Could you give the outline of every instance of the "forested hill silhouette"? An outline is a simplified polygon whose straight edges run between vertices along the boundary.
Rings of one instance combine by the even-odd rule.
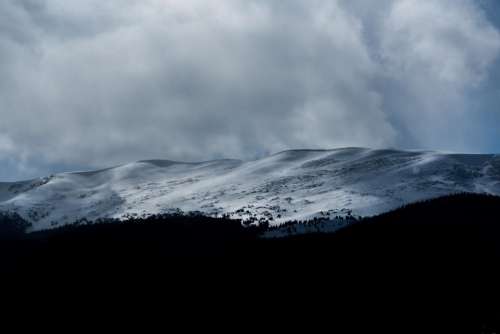
[[[284,253],[300,257],[303,253],[328,254],[341,252],[349,259],[354,257],[358,259],[375,259],[387,261],[409,258],[430,261],[446,258],[462,262],[468,259],[472,262],[500,258],[500,197],[480,194],[459,194],[407,205],[399,209],[375,217],[367,218],[331,234],[316,234],[295,236],[278,240],[274,243],[268,243],[266,246]]]
[[[221,286],[239,285],[285,298],[305,294],[313,304],[319,298],[335,302],[342,295],[348,315],[355,310],[356,319],[369,315],[379,317],[388,316],[392,325],[398,320],[410,328],[419,322],[423,330],[436,319],[448,333],[451,328],[473,333],[493,333],[499,327],[498,318],[500,247],[500,198],[486,195],[461,194],[409,205],[392,212],[356,222],[334,233],[320,233],[272,239],[261,238],[268,226],[246,228],[240,222],[223,218],[209,218],[195,214],[159,216],[122,222],[113,221],[85,222],[46,231],[24,234],[25,222],[17,215],[0,215],[0,272],[33,278],[56,277],[57,281],[74,273],[101,277],[107,273],[117,273],[122,277],[138,276],[151,278],[160,273],[165,286],[201,286],[221,293]],[[374,294],[373,304],[360,305],[357,298]],[[390,299],[394,304],[382,307]],[[318,308],[313,308],[316,320]],[[424,302],[421,308],[416,301]]]
[[[124,222],[105,220],[90,223],[85,221],[55,229],[26,234],[22,231],[29,225],[17,215],[7,214],[0,215],[1,258],[11,261],[21,253],[24,260],[32,259],[34,263],[40,263],[39,258],[50,262],[64,259],[64,263],[70,265],[76,261],[94,258],[98,260],[108,256],[116,257],[114,263],[124,262],[131,264],[130,258],[143,259],[163,257],[203,256],[234,257],[268,259],[293,260],[335,256],[338,260],[349,261],[354,258],[360,260],[399,261],[403,259],[417,259],[421,261],[436,261],[440,259],[463,262],[468,260],[472,263],[500,258],[500,197],[471,194],[460,194],[408,205],[397,210],[351,224],[335,233],[321,233],[301,235],[275,239],[264,239],[259,237],[267,228],[267,223],[257,227],[244,227],[240,221],[223,218],[211,218],[196,214],[180,214],[152,216],[144,219],[136,218]]]

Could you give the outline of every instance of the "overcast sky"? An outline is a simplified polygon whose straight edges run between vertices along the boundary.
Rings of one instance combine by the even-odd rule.
[[[415,148],[470,152],[500,152],[500,6],[491,0],[181,0],[1,0],[0,5],[0,180],[24,179],[64,170],[97,168],[141,159],[204,160],[224,157],[250,159],[289,148],[331,148],[348,146]]]

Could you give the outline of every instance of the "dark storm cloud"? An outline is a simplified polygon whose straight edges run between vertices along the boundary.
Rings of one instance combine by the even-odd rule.
[[[196,160],[226,157],[251,158],[261,154],[288,148],[354,146],[414,146],[443,149],[470,150],[481,135],[474,133],[470,141],[461,140],[473,115],[467,108],[469,92],[479,90],[500,49],[499,34],[473,0],[435,0],[327,1],[254,1],[150,0],[113,1],[13,0],[0,3],[0,161],[14,160],[29,168],[58,164],[101,166],[150,157]]]

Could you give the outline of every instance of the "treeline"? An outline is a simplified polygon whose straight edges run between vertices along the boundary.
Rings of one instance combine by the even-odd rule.
[[[75,224],[46,231],[24,234],[26,223],[17,215],[1,214],[3,238],[0,242],[0,272],[28,274],[23,277],[36,278],[42,276],[67,277],[70,272],[84,273],[100,277],[106,273],[122,273],[152,277],[158,272],[170,278],[178,276],[180,283],[168,285],[174,289],[187,279],[191,288],[200,281],[223,282],[230,280],[241,287],[256,286],[293,297],[301,290],[332,304],[343,291],[353,303],[348,310],[358,317],[385,308],[391,287],[404,281],[405,289],[395,293],[397,302],[386,315],[391,319],[403,319],[412,326],[435,315],[450,333],[450,328],[474,329],[466,332],[480,332],[485,325],[497,329],[498,302],[500,294],[500,198],[486,195],[460,194],[412,204],[380,216],[358,220],[347,218],[349,224],[334,233],[314,233],[274,239],[261,238],[262,234],[269,230],[265,223],[260,226],[248,226],[227,217],[211,218],[196,214],[175,214],[130,219],[124,222],[109,220],[93,222],[82,220]],[[374,291],[380,293],[363,314],[362,307],[353,296],[353,290],[359,296]],[[291,222],[286,228],[297,226],[298,222]],[[312,227],[319,223],[309,222]],[[421,308],[416,301],[423,303]]]
[[[260,241],[259,246],[254,248],[260,255],[271,254],[279,264],[288,262],[296,269],[288,276],[295,277],[313,277],[321,292],[332,287],[331,300],[335,300],[339,293],[345,293],[354,301],[351,309],[362,317],[371,314],[387,322],[400,323],[399,332],[488,333],[498,333],[500,329],[500,224],[500,197],[485,195],[459,194],[413,204],[379,216],[364,219],[332,233],[319,233]],[[368,305],[365,296],[372,296]]]
[[[0,212],[0,240],[7,240],[12,239],[23,238],[27,229],[32,225],[24,220],[21,216],[16,213],[4,212]]]
[[[466,258],[480,255],[500,256],[500,197],[470,194],[459,194],[408,205],[394,211],[371,218],[359,219],[351,216],[330,218],[331,226],[325,225],[325,220],[319,219],[306,222],[289,222],[276,227],[269,226],[268,221],[254,226],[228,217],[214,218],[204,216],[200,213],[177,213],[151,216],[145,218],[131,217],[125,221],[106,219],[93,222],[83,219],[72,224],[49,230],[25,234],[24,232],[30,225],[15,213],[0,213],[0,240],[22,240],[22,243],[9,243],[10,247],[21,248],[29,244],[39,248],[35,256],[59,257],[59,253],[66,254],[65,247],[71,248],[71,254],[77,254],[83,257],[104,254],[121,248],[122,254],[136,253],[151,256],[197,256],[214,255],[233,256],[248,255],[265,257],[270,254],[278,254],[289,257],[328,256],[333,253],[343,252],[352,256],[367,257],[388,256],[392,258],[399,254],[423,258],[447,254],[454,256],[458,254]],[[262,240],[261,236],[268,232],[284,231],[282,240]],[[286,231],[303,231],[307,234],[287,237]],[[340,230],[329,234],[327,227],[336,229],[338,225]],[[312,231],[321,232],[325,227],[325,233],[307,233]],[[16,249],[16,253],[23,253],[23,249]]]
[[[189,258],[203,264],[205,258],[220,258],[237,257],[241,248],[255,241],[262,232],[260,227],[244,227],[241,222],[224,218],[211,218],[195,214],[185,215],[178,215],[161,215],[144,218],[132,218],[126,221],[106,219],[93,222],[82,220],[72,224],[53,229],[25,234],[19,229],[14,229],[17,219],[9,219],[9,231],[0,242],[0,273],[20,274],[49,273],[67,274],[73,272],[93,273],[140,272],[152,272],[163,273],[171,270]]]

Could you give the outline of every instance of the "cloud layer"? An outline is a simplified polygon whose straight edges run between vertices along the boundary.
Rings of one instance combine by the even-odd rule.
[[[49,165],[104,166],[126,161],[155,157],[188,160],[199,160],[226,157],[252,158],[267,153],[289,148],[325,148],[342,146],[415,147],[456,150],[477,150],[481,135],[470,125],[476,117],[469,103],[470,94],[481,89],[500,51],[500,34],[474,0],[307,0],[272,1],[266,0],[137,0],[125,1],[74,0],[7,0],[0,3],[0,161],[15,161],[30,170]]]

